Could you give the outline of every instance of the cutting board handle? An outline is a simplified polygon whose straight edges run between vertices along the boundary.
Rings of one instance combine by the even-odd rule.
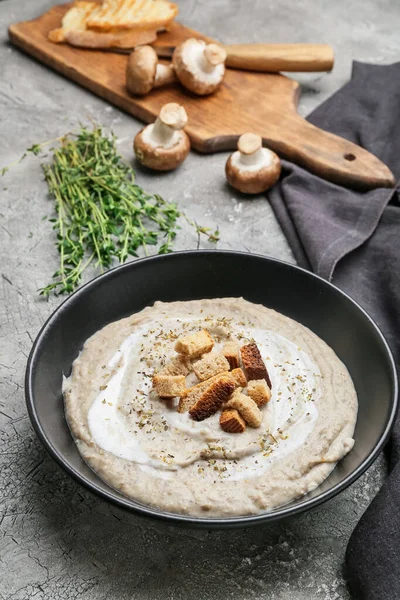
[[[264,135],[265,145],[275,151],[282,157],[294,162],[327,180],[356,189],[365,190],[380,187],[394,187],[395,179],[388,167],[375,156],[359,146],[345,139],[318,128],[296,114],[291,114],[284,128],[286,134],[282,140],[268,139],[268,135]]]
[[[254,44],[237,44],[224,46],[227,52],[226,65],[231,68],[265,72],[293,71],[298,72],[318,72],[331,71],[334,63],[334,53],[331,46],[324,44],[267,44],[258,43]]]

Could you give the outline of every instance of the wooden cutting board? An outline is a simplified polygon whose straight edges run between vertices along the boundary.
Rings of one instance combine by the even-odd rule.
[[[242,133],[250,131],[261,135],[266,145],[283,158],[290,160],[329,180],[355,188],[368,189],[382,186],[391,188],[394,184],[393,175],[385,165],[374,156],[353,143],[315,127],[298,115],[296,109],[300,88],[298,83],[282,75],[247,72],[228,69],[222,86],[213,96],[197,97],[177,85],[156,89],[144,98],[130,98],[125,89],[125,71],[127,56],[114,53],[74,48],[67,45],[50,43],[46,37],[50,30],[59,27],[68,5],[57,5],[36,20],[18,23],[10,26],[9,35],[12,43],[40,61],[146,123],[154,121],[162,105],[168,102],[177,102],[184,105],[188,113],[189,123],[186,130],[191,139],[192,147],[200,152],[207,153],[235,149],[237,139]],[[175,23],[170,32],[160,34],[157,44],[172,46],[189,37],[207,38],[201,34]]]

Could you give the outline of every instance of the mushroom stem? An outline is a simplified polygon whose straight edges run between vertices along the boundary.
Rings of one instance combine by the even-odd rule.
[[[172,65],[166,65],[158,63],[156,68],[156,72],[155,79],[153,87],[158,87],[172,83],[177,80],[174,69],[173,69]]]
[[[151,136],[150,134],[151,143],[166,148],[173,146],[179,138],[178,132],[187,125],[187,115],[185,109],[181,106],[175,103],[168,103],[162,107],[158,116],[151,130]]]
[[[164,147],[168,147],[172,144],[174,136],[176,130],[170,126],[163,123],[159,116],[157,118],[151,132],[151,140],[158,145]]]
[[[250,167],[261,164],[263,160],[264,155],[262,147],[262,138],[258,135],[251,133],[246,133],[241,136],[238,141],[239,160],[240,164],[246,167]]]
[[[216,44],[208,44],[200,55],[200,66],[204,71],[209,73],[213,71],[217,65],[224,63],[226,59],[226,51],[220,46]]]
[[[240,161],[243,165],[248,166],[256,165],[260,163],[262,160],[262,148],[260,148],[251,154],[245,154],[241,152],[240,155]]]

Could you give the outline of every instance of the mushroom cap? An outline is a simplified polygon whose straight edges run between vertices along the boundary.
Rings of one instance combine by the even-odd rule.
[[[213,93],[222,83],[225,73],[225,64],[226,52],[222,47],[215,44],[207,44],[202,40],[191,38],[185,41],[176,47],[172,59],[172,63],[177,77],[182,85],[189,90],[198,95],[207,95]],[[198,55],[205,52],[204,59],[214,66],[211,72],[202,71]]]
[[[161,146],[154,146],[147,143],[143,138],[143,133],[149,126],[149,125],[137,133],[134,139],[134,152],[139,162],[143,165],[151,169],[159,171],[167,171],[172,170],[179,166],[186,158],[190,150],[190,141],[188,136],[183,130],[177,131],[178,142],[173,146],[169,148],[165,148]]]
[[[271,162],[268,166],[264,166],[257,170],[253,170],[239,169],[232,161],[233,154],[228,158],[225,170],[228,183],[234,188],[245,194],[259,194],[269,189],[278,181],[281,170],[281,163],[279,158],[273,151],[263,148],[271,154]]]
[[[153,47],[146,45],[135,47],[129,56],[126,71],[126,85],[129,92],[133,95],[145,95],[153,88],[155,80],[158,60],[157,54]]]

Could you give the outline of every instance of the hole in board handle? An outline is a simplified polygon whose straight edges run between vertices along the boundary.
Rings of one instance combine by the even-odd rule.
[[[356,156],[354,154],[350,153],[347,153],[344,155],[344,159],[348,161],[352,161],[356,160]]]

